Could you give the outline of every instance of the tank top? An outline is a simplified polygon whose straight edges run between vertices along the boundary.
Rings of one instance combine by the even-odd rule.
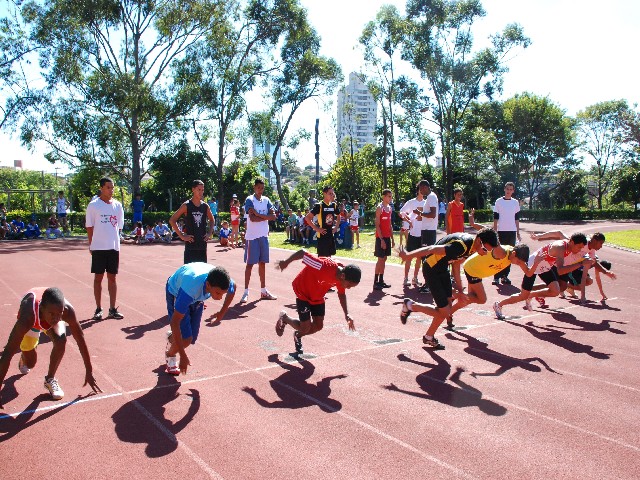
[[[185,242],[185,249],[190,250],[205,250],[206,248],[205,236],[207,231],[206,226],[208,216],[209,206],[203,201],[197,208],[190,199],[186,202],[187,212],[184,230],[186,234],[194,236],[194,242]]]
[[[39,317],[39,309],[42,296],[47,287],[34,287],[23,296],[23,298],[31,293],[33,296],[33,302],[34,322],[31,329],[35,331],[45,331],[51,328],[51,325],[50,325],[44,321],[41,321]]]
[[[464,232],[464,204],[462,203],[458,204],[454,201],[449,202],[450,210],[449,218],[450,232],[453,233],[460,232]]]
[[[390,206],[385,207],[382,203],[379,205],[380,209],[380,231],[383,238],[390,238],[392,235],[392,228],[391,219],[392,211]],[[378,237],[377,229],[376,231],[376,237]]]
[[[513,250],[513,247],[505,245],[501,245],[505,252],[505,257],[501,259],[497,259],[493,257],[493,251],[483,255],[476,253],[464,262],[463,267],[465,272],[470,276],[478,278],[486,278],[494,275],[502,270],[511,264],[509,257]]]

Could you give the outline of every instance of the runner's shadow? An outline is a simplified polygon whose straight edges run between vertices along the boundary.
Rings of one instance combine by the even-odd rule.
[[[142,338],[146,333],[155,331],[160,330],[166,328],[169,324],[169,319],[167,315],[152,321],[148,324],[129,326],[121,328],[121,331],[128,335],[124,338],[131,340],[136,340]]]
[[[488,348],[488,343],[480,341],[480,340],[467,334],[457,331],[454,335],[448,332],[445,336],[449,339],[457,341],[466,342],[467,345],[464,349],[465,352],[482,360],[498,365],[498,369],[494,372],[490,373],[478,373],[474,372],[469,375],[475,378],[481,376],[499,376],[511,369],[518,368],[533,372],[540,372],[543,370],[538,366],[532,363],[538,361],[548,372],[557,373],[546,362],[539,357],[532,357],[523,359],[512,357]],[[463,337],[464,339],[458,338]]]
[[[610,354],[594,351],[592,346],[579,343],[565,337],[566,333],[552,328],[535,325],[532,321],[525,324],[521,324],[506,320],[504,322],[524,329],[536,338],[550,343],[573,353],[584,353],[596,359],[609,360]]]
[[[372,306],[376,306],[380,305],[380,300],[387,294],[382,290],[374,290],[370,292],[369,292],[366,297],[365,296],[364,303],[365,303]]]
[[[587,300],[583,305],[578,299],[569,299],[571,304],[594,310],[602,310],[621,311],[621,308],[613,307],[607,304],[603,304],[599,302],[595,302],[591,300]]]
[[[565,312],[553,312],[552,316],[554,320],[576,326],[576,328],[554,325],[547,325],[547,327],[553,327],[565,330],[584,331],[608,331],[615,334],[622,335],[626,334],[626,331],[610,327],[612,323],[620,324],[624,325],[626,323],[610,320],[603,320],[599,323],[594,323],[578,320],[575,316]]]
[[[402,389],[392,383],[381,386],[387,390],[403,393],[407,395],[428,400],[433,400],[456,408],[477,407],[484,413],[494,416],[500,416],[506,414],[506,408],[488,399],[483,399],[481,391],[463,382],[460,377],[465,370],[459,367],[449,378],[451,371],[451,365],[431,349],[425,349],[437,363],[424,363],[410,358],[403,354],[397,355],[400,361],[412,363],[429,369],[428,371],[420,374],[415,379],[424,393]]]
[[[158,374],[157,385],[142,396],[125,404],[112,415],[112,419],[115,425],[115,432],[120,440],[131,443],[147,443],[145,451],[148,457],[156,458],[168,455],[177,449],[178,443],[176,435],[186,427],[194,418],[200,408],[200,394],[198,390],[190,389],[188,393],[178,393],[181,384],[176,377],[165,374],[164,364],[153,371]],[[165,418],[165,405],[182,400],[181,405],[185,405],[184,399],[188,402],[187,410],[181,419],[174,421]],[[172,411],[179,407],[172,406]]]
[[[337,400],[330,398],[331,391],[330,384],[332,380],[347,378],[344,374],[324,378],[314,384],[306,382],[315,372],[315,366],[301,357],[296,358],[301,367],[281,361],[276,353],[268,357],[270,362],[277,364],[286,371],[278,378],[269,381],[271,387],[280,399],[272,402],[260,397],[255,389],[247,386],[243,387],[242,390],[252,396],[255,401],[263,408],[285,408],[294,409],[310,407],[316,405],[323,411],[329,413],[334,413],[341,410],[342,404]]]
[[[0,432],[5,433],[0,436],[0,443],[13,437],[17,434],[38,423],[49,418],[79,401],[90,396],[95,395],[92,391],[91,393],[83,396],[79,396],[73,401],[64,403],[54,409],[46,411],[33,420],[33,418],[38,409],[38,406],[43,402],[52,401],[50,394],[41,394],[34,398],[32,402],[20,413],[15,416],[4,415],[0,414]]]

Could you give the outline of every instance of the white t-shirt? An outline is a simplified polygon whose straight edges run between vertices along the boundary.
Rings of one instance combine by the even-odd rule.
[[[113,198],[108,204],[102,200],[99,197],[89,203],[86,213],[86,227],[94,227],[90,250],[120,250],[120,241],[119,230],[122,230],[124,226],[124,212],[121,203]]]
[[[589,258],[595,260],[596,258],[596,253],[595,249],[590,249],[588,243],[577,253],[571,253],[565,257],[564,262],[564,266],[576,264],[581,261],[585,258]]]
[[[501,197],[495,201],[494,214],[496,213],[500,216],[497,221],[497,231],[512,232],[517,231],[516,220],[516,215],[520,210],[520,205],[518,200],[514,198],[508,199]]]
[[[352,226],[358,226],[359,213],[356,209],[352,209],[349,216],[349,225]]]
[[[247,223],[246,227],[245,240],[251,240],[263,237],[267,237],[269,234],[269,224],[267,220],[256,222],[252,221],[248,214],[249,210],[252,208],[258,213],[262,215],[268,215],[273,206],[268,197],[262,195],[259,201],[253,194],[247,197],[245,204],[245,210],[247,217]]]
[[[62,214],[66,213],[67,207],[67,202],[66,198],[59,198],[58,196],[57,201],[57,209],[56,209],[58,214]]]
[[[416,237],[421,237],[421,233],[423,229],[424,220],[419,216],[412,212],[417,209],[424,211],[426,207],[426,200],[419,200],[416,198],[412,199],[407,201],[402,207],[401,212],[408,214],[411,220],[412,224],[409,230],[409,235]]]
[[[437,230],[438,224],[438,197],[432,190],[426,198],[426,203],[424,207],[424,212],[426,213],[430,212],[431,208],[435,206],[435,214],[434,218],[423,217],[422,222],[422,230]]]

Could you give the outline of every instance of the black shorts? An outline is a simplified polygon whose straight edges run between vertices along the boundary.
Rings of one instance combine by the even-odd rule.
[[[530,277],[524,276],[521,286],[521,289],[526,291],[531,292],[534,286],[535,280],[537,276],[547,285],[553,282],[557,281],[556,272],[552,269],[537,275],[535,274]]]
[[[207,249],[202,250],[184,249],[184,264],[199,262],[207,263]]]
[[[582,281],[583,272],[583,268],[581,267],[578,269],[573,271],[568,274],[567,275],[569,279],[569,283],[574,286],[580,285]]]
[[[417,237],[410,235],[409,234],[407,239],[406,246],[406,251],[410,252],[418,249],[422,247],[422,242],[421,237]]]
[[[448,269],[444,268],[431,269],[426,263],[423,266],[423,273],[425,277],[434,302],[439,309],[448,305],[449,301],[453,294],[452,289],[451,278]]]
[[[422,246],[428,246],[432,245],[436,243],[437,234],[437,230],[422,230],[421,233],[421,238]]]
[[[471,276],[465,271],[465,275],[469,284],[475,284],[480,283],[482,282],[482,278]]]
[[[110,274],[117,274],[119,267],[119,251],[115,250],[91,250],[92,257],[91,268],[91,273],[98,274],[104,274],[106,272]]]
[[[381,243],[381,239],[376,237],[375,242],[374,256],[381,258],[385,258],[391,255],[391,238],[384,238],[386,244],[386,248],[382,250]]]
[[[325,303],[313,305],[304,300],[296,298],[296,309],[298,313],[298,317],[301,322],[308,321],[313,317],[325,317]]]
[[[515,246],[517,239],[517,232],[515,231],[498,231],[498,238],[501,245],[506,245]]]
[[[559,282],[572,283],[572,280],[569,273],[562,275],[558,273],[556,265],[552,266],[552,270],[555,274],[557,279]]]
[[[326,233],[322,235],[317,238],[317,255],[321,257],[329,257],[335,255],[336,253],[335,239],[334,238],[330,228],[328,228]]]

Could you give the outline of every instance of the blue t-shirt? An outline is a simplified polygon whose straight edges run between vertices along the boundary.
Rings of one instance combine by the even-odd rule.
[[[218,206],[217,201],[210,201],[209,204],[211,211],[212,215],[217,215],[218,213]]]
[[[167,280],[167,291],[176,298],[175,302],[174,309],[181,314],[185,314],[189,306],[195,303],[204,301],[210,298],[210,294],[206,292],[205,285],[206,280],[209,273],[214,266],[203,262],[194,262],[182,266]],[[235,293],[235,284],[232,279],[227,293]]]
[[[136,213],[143,213],[144,209],[144,202],[141,198],[140,200],[134,199],[132,202],[133,212]]]

